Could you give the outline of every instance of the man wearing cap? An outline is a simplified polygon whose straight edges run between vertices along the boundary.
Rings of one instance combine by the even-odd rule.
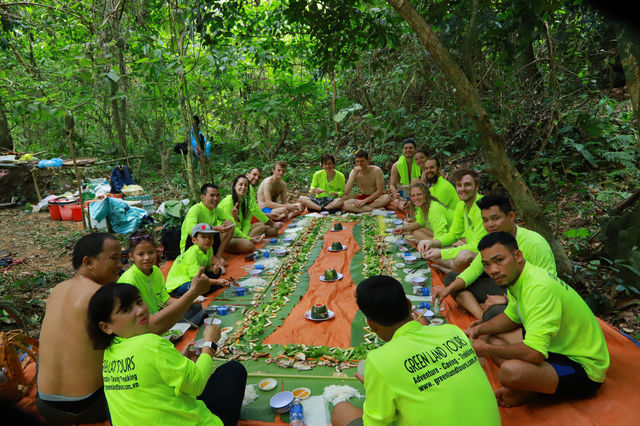
[[[187,240],[191,238],[190,233],[195,225],[201,223],[206,223],[212,226],[214,230],[218,231],[212,247],[214,255],[213,263],[225,267],[227,262],[223,259],[222,254],[233,236],[233,229],[235,225],[232,216],[222,209],[217,208],[220,201],[220,193],[216,184],[208,183],[201,186],[201,201],[190,208],[186,215],[181,228],[180,250],[183,254],[188,247]]]
[[[415,142],[412,138],[408,138],[403,141],[402,154],[392,166],[390,176],[390,182],[389,187],[393,201],[393,207],[403,212],[408,204],[409,195],[408,192],[408,187],[414,179],[419,179],[422,172],[416,161],[415,156],[417,147]]]
[[[190,289],[191,281],[201,268],[205,268],[204,272],[210,279],[211,286],[210,291],[214,290],[218,287],[230,284],[227,279],[219,279],[221,272],[220,266],[212,263],[213,253],[212,247],[214,239],[214,234],[218,232],[211,227],[208,223],[201,223],[194,225],[191,231],[191,238],[194,246],[189,247],[186,251],[177,257],[172,266],[167,277],[166,287],[169,294],[174,297],[180,297]]]

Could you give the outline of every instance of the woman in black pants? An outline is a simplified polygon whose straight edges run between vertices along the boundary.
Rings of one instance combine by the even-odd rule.
[[[149,312],[136,287],[126,284],[107,284],[96,292],[89,303],[88,331],[95,348],[104,350],[103,370],[104,389],[112,422],[116,426],[120,424],[182,424],[235,425],[238,421],[246,384],[247,370],[239,363],[234,361],[226,363],[214,369],[212,358],[217,349],[215,344],[220,337],[219,326],[209,325],[204,331],[205,347],[195,363],[178,352],[168,340],[149,332]]]

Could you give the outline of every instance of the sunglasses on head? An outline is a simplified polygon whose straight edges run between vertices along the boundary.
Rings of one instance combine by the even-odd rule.
[[[142,241],[149,241],[153,243],[154,242],[154,238],[152,235],[148,234],[141,234],[139,235],[135,235],[130,238],[130,242],[132,243],[136,243]]]

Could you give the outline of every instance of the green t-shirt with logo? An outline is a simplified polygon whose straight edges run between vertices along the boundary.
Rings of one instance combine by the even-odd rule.
[[[326,192],[312,195],[317,198],[321,198],[330,197],[328,193],[329,192],[338,194],[331,197],[339,197],[344,194],[345,186],[345,175],[339,171],[334,169],[335,174],[333,179],[330,181],[327,180],[327,175],[326,170],[322,169],[315,172],[312,177],[312,182],[310,186],[311,189],[319,188]]]
[[[438,239],[447,233],[449,225],[446,218],[445,212],[447,209],[441,204],[433,200],[430,204],[427,216],[427,220],[425,220],[423,211],[420,207],[416,207],[416,213],[415,215],[417,223],[424,227],[427,226],[434,232],[434,239]]]
[[[213,251],[210,247],[205,254],[198,246],[194,244],[183,253],[176,258],[167,276],[166,285],[167,292],[170,293],[177,288],[186,282],[190,282],[199,271],[201,267],[206,268],[212,264]]]
[[[363,408],[363,421],[365,425],[472,425],[500,425],[500,417],[495,396],[490,384],[467,337],[458,327],[452,325],[424,326],[416,321],[410,321],[397,329],[390,341],[368,354],[365,363],[365,378],[364,382],[366,397]]]
[[[130,284],[136,287],[140,292],[141,297],[148,306],[151,314],[155,314],[162,309],[162,305],[169,300],[169,295],[166,288],[164,278],[161,271],[157,266],[153,266],[151,274],[147,276],[134,264],[121,275],[117,282],[122,283]]]
[[[483,195],[477,194],[476,198],[473,203],[471,209],[467,209],[465,202],[459,202],[456,207],[454,214],[452,223],[447,234],[440,238],[442,245],[441,256],[443,260],[454,259],[461,250],[468,250],[478,252],[477,246],[479,242],[487,233],[484,227],[480,209],[477,204],[477,200],[481,199]],[[463,237],[466,240],[465,245],[448,248],[444,248],[456,242]]]
[[[257,195],[256,195],[254,186],[250,184],[249,186],[250,206],[250,210],[252,213],[260,222],[265,223],[269,221],[269,219],[263,211],[259,208],[257,200]]]
[[[195,363],[182,355],[168,340],[154,334],[145,334],[129,338],[118,338],[104,351],[103,366],[104,391],[113,425],[163,425],[196,424],[222,426],[222,421],[207,408],[204,402],[198,399],[214,369],[211,357],[206,354],[201,355]]]
[[[184,252],[187,238],[191,238],[191,232],[194,226],[200,223],[206,223],[212,226],[218,226],[226,220],[233,220],[233,217],[218,206],[212,210],[209,210],[201,201],[190,208],[182,223],[181,232],[180,247],[181,253]]]
[[[454,186],[447,180],[443,176],[439,176],[435,183],[429,187],[429,192],[448,208],[447,213],[449,217],[448,221],[451,222],[455,210],[460,200]]]
[[[610,363],[608,348],[601,328],[589,307],[575,290],[559,279],[545,270],[526,261],[522,272],[516,282],[508,288],[509,301],[505,313],[513,322],[522,324],[525,331],[524,344],[539,352],[547,358],[549,352],[561,354],[582,365],[590,379],[596,382],[603,382]]]
[[[534,231],[517,226],[516,236],[516,241],[519,248],[522,251],[524,259],[534,265],[541,267],[556,276],[556,265],[554,256],[551,247],[544,237]],[[470,265],[462,272],[457,276],[465,282],[467,287],[477,280],[484,271],[481,256],[476,256]]]

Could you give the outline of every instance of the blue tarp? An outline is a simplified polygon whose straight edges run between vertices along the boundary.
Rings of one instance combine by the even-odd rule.
[[[90,204],[89,211],[92,219],[98,222],[108,217],[109,221],[114,232],[125,234],[131,233],[140,227],[143,219],[147,214],[147,210],[131,206],[124,201],[118,198],[107,197],[99,201]]]

